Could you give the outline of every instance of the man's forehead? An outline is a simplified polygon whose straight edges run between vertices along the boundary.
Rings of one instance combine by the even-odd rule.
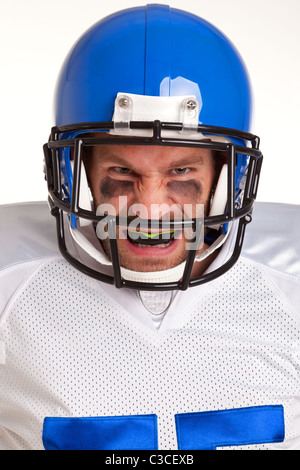
[[[97,146],[95,152],[100,157],[103,162],[114,162],[118,161],[129,162],[142,162],[146,160],[159,160],[161,163],[166,162],[170,164],[179,162],[193,164],[202,164],[205,159],[209,159],[212,153],[210,150],[201,148],[163,146],[131,145],[118,145],[108,144],[110,145]]]

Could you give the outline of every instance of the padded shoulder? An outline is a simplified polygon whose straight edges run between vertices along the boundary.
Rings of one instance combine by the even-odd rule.
[[[0,206],[0,244],[1,248],[0,257],[0,270],[13,265],[51,256],[55,256],[59,254],[56,238],[56,225],[53,216],[51,216],[48,206],[46,202],[31,202],[27,203],[20,203]]]
[[[242,256],[252,259],[280,272],[297,276],[300,276],[300,205],[273,203],[267,203],[257,202],[253,212],[253,219],[246,229],[246,232]]]

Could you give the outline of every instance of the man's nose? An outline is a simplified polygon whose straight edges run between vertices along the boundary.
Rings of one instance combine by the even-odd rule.
[[[137,180],[135,191],[136,198],[141,202],[146,204],[148,202],[161,202],[166,196],[166,190],[163,178],[161,176],[154,174],[144,176],[140,176]]]
[[[163,178],[159,176],[155,175],[148,175],[140,177],[137,181],[135,191],[135,204],[141,205],[143,209],[144,208],[148,215],[148,218],[160,218],[169,211],[170,200],[169,200],[167,188]]]

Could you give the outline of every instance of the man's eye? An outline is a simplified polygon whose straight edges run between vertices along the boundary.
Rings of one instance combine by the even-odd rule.
[[[177,168],[173,170],[175,174],[179,175],[183,175],[189,172],[191,170],[188,168]]]
[[[123,174],[127,174],[131,172],[132,171],[128,168],[124,167],[115,167],[114,170],[118,173]]]

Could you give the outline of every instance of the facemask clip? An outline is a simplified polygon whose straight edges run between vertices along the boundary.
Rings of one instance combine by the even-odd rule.
[[[188,133],[195,132],[196,134],[198,127],[199,105],[198,100],[194,97],[188,97],[183,100],[181,107],[181,114],[182,130],[181,132],[185,134]]]
[[[130,130],[130,121],[132,120],[133,112],[133,102],[130,96],[123,94],[118,94],[118,95],[115,101],[114,124],[114,130],[120,133],[128,133]]]

